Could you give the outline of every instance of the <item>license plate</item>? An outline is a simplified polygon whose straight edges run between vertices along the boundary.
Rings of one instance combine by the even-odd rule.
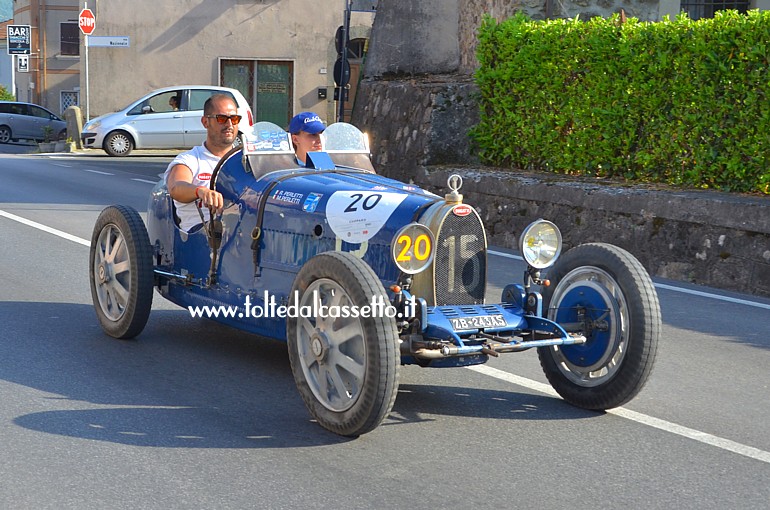
[[[500,313],[495,315],[477,316],[472,316],[460,318],[449,318],[450,322],[454,330],[462,330],[483,328],[492,327],[502,327],[506,326],[506,321]]]

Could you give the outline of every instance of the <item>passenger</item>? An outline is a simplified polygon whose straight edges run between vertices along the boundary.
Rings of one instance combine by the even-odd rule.
[[[289,127],[292,143],[294,145],[296,161],[298,165],[305,166],[307,152],[322,151],[321,133],[326,129],[326,126],[317,114],[310,112],[302,112],[292,118]]]
[[[204,104],[203,116],[201,121],[207,132],[207,137],[203,144],[180,154],[170,163],[164,175],[170,196],[174,199],[182,230],[188,231],[202,222],[194,201],[200,200],[205,220],[209,220],[209,209],[218,212],[223,208],[223,198],[220,192],[209,189],[210,180],[214,169],[220,160],[232,147],[238,132],[238,125],[241,119],[234,101],[228,94],[214,94]]]

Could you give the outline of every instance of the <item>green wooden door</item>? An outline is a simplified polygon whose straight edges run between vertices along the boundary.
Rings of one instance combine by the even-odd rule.
[[[286,129],[292,114],[291,100],[292,96],[292,81],[293,69],[292,62],[258,61],[256,77],[257,85],[255,120],[272,122]]]

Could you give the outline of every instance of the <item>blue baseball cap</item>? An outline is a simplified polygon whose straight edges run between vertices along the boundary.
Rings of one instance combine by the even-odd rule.
[[[293,117],[289,125],[289,130],[291,134],[296,134],[302,131],[312,134],[317,134],[323,132],[326,128],[326,126],[317,114],[310,112],[303,112]]]

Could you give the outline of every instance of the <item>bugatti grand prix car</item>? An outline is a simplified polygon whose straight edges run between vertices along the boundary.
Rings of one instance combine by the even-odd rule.
[[[609,244],[583,244],[563,253],[560,230],[550,221],[536,220],[519,234],[519,250],[527,265],[522,282],[506,286],[498,302],[486,303],[487,243],[483,222],[475,209],[462,201],[460,175],[450,176],[445,197],[376,174],[371,163],[367,137],[351,124],[337,123],[326,129],[323,152],[309,153],[306,166],[297,166],[288,134],[276,125],[260,122],[218,163],[209,184],[224,195],[224,210],[188,233],[178,227],[174,204],[162,180],[151,193],[146,226],[135,209],[113,205],[101,212],[93,231],[90,253],[90,282],[97,318],[107,334],[117,338],[133,338],[141,332],[149,317],[154,288],[164,297],[184,307],[217,307],[228,311],[213,319],[256,334],[287,341],[292,370],[299,391],[311,415],[325,428],[343,436],[355,436],[374,430],[390,412],[397,394],[400,364],[415,364],[427,367],[458,367],[484,363],[492,356],[535,348],[548,381],[566,401],[582,408],[601,410],[623,405],[641,390],[653,367],[661,325],[659,303],[652,282],[641,264],[630,253]]]

